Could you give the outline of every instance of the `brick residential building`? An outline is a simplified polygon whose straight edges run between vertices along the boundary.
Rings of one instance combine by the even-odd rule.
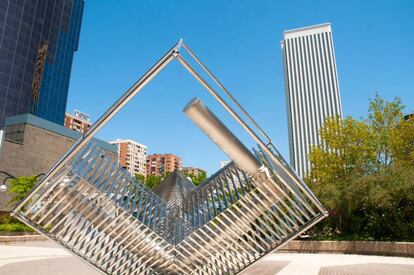
[[[164,175],[168,172],[173,172],[176,170],[181,171],[182,167],[182,162],[181,158],[173,154],[154,154],[148,156],[146,162],[146,167],[147,175],[163,176]]]
[[[91,124],[90,120],[90,116],[78,110],[74,110],[73,114],[65,113],[65,117],[64,124],[65,127],[79,132],[83,134],[90,128]]]
[[[206,173],[204,174],[208,173],[203,169],[195,167],[183,167],[181,171],[183,171],[181,172],[187,175],[191,175],[197,177],[202,173]]]
[[[144,145],[129,139],[118,139],[109,143],[117,145],[118,153],[119,165],[125,168],[132,174],[138,174],[146,176],[146,162],[147,146]]]

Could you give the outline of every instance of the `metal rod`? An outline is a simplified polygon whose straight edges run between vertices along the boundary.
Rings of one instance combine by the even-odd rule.
[[[234,161],[245,170],[252,174],[256,174],[258,171],[261,165],[250,151],[240,141],[198,98],[195,98],[190,101],[184,109],[184,111],[189,118],[201,129]]]
[[[250,115],[241,105],[234,97],[224,86],[211,72],[204,64],[195,54],[188,46],[187,44],[183,43],[183,47],[193,58],[201,67],[214,81],[226,94],[241,111],[248,119],[259,131],[267,140],[270,144],[271,143],[271,139],[270,138],[264,131],[260,126]]]

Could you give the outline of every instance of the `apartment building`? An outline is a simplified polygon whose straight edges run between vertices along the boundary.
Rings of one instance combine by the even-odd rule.
[[[65,113],[64,125],[65,127],[79,132],[83,134],[90,128],[91,124],[89,115],[78,110],[73,110],[73,114]]]
[[[149,156],[148,156],[146,160],[146,169],[147,175],[163,176],[164,175],[168,172],[173,172],[176,170],[181,171],[182,167],[182,162],[181,158],[173,154],[154,154]]]
[[[206,174],[207,173],[206,170],[200,168],[194,167],[183,167],[181,171],[181,172],[185,174],[190,175],[197,177],[201,174],[204,173]]]
[[[146,176],[146,162],[147,146],[144,145],[132,140],[128,139],[118,139],[109,143],[117,145],[118,150],[118,154],[119,164],[120,165],[128,170],[132,174],[138,174]]]

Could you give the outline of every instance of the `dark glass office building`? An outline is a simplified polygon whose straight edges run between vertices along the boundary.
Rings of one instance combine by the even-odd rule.
[[[20,114],[30,113],[56,123],[63,124],[64,120],[73,54],[77,50],[84,4],[84,0],[0,0],[0,128],[4,125],[4,118]]]

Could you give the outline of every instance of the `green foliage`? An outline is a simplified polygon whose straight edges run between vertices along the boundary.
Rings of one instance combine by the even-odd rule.
[[[135,174],[135,179],[139,181],[140,182],[144,182],[145,184],[145,176],[140,174]]]
[[[0,224],[0,232],[32,232],[35,231],[31,228],[21,223],[10,223],[8,224]]]
[[[12,217],[11,217],[7,214],[4,214],[0,215],[0,232],[33,232],[33,229],[21,223],[16,219]]]
[[[195,176],[186,172],[187,173],[183,173],[188,177],[189,177],[194,185],[197,186],[204,181],[207,177],[206,172],[202,171],[199,171],[201,172],[197,175],[199,176]]]
[[[361,239],[390,240],[405,240],[414,241],[414,120],[403,120],[403,113],[404,108],[400,99],[396,97],[391,103],[377,96],[370,103],[368,118],[361,121],[348,117],[342,120],[338,118],[328,118],[320,132],[322,140],[322,145],[312,148],[309,158],[312,164],[312,169],[309,175],[305,179],[328,210],[330,217],[317,227],[318,233],[330,237],[342,239],[352,236]]]
[[[143,183],[144,183],[145,187],[146,186],[150,189],[154,188],[162,181],[163,177],[159,176],[152,175],[148,175],[147,177],[144,176],[139,174],[135,174],[136,179]]]
[[[34,176],[32,177],[20,177],[13,179],[8,182],[8,193],[12,196],[8,204],[13,205],[18,202],[25,198],[28,194],[33,188],[37,182],[38,178]],[[12,217],[11,218],[8,214],[4,214],[0,216],[0,232],[33,232],[33,229],[20,222],[16,219]]]
[[[145,184],[148,188],[152,189],[156,187],[162,180],[162,178],[161,176],[149,175],[146,178]]]
[[[11,199],[8,203],[9,205],[13,205],[18,202],[25,198],[28,194],[33,188],[37,182],[38,178],[34,176],[30,177],[26,177],[22,176],[15,179],[10,180],[8,185],[9,185],[8,193],[12,195]]]

